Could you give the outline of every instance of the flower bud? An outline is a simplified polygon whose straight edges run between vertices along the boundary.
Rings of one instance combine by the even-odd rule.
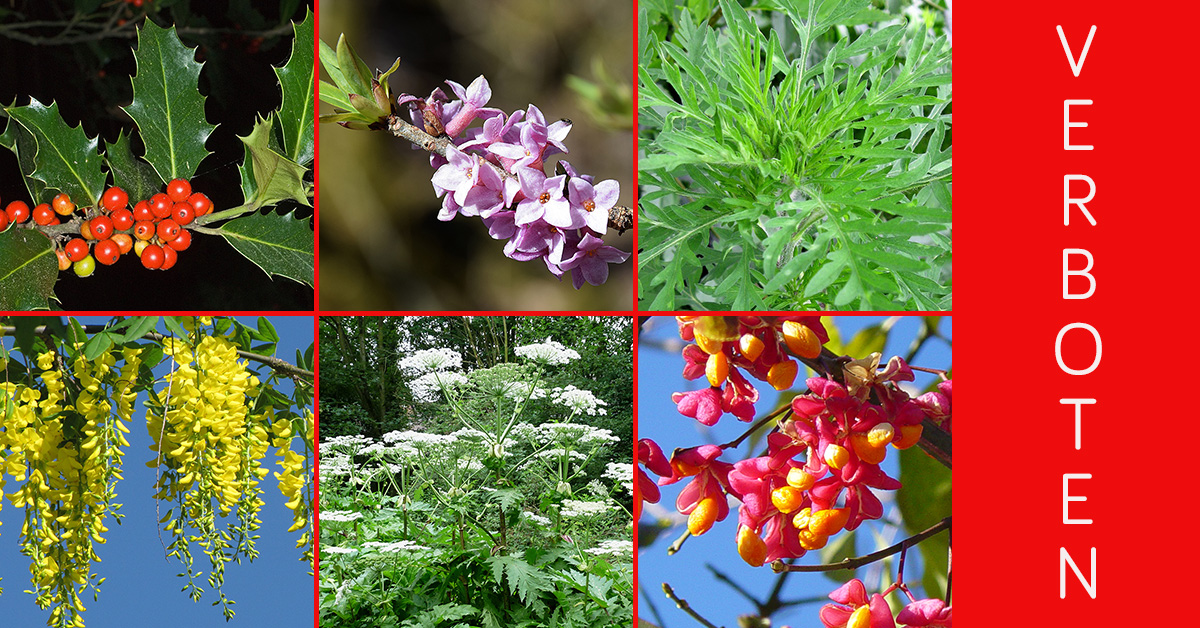
[[[786,514],[796,510],[803,501],[804,497],[804,492],[791,486],[783,486],[773,490],[771,494],[771,500],[773,505],[781,512]]]
[[[699,502],[688,518],[688,528],[691,534],[698,536],[703,534],[710,529],[715,521],[718,514],[718,503],[716,498],[712,497],[706,497]]]
[[[808,528],[815,534],[827,537],[840,531],[848,521],[849,517],[849,510],[846,508],[828,509],[815,512],[811,515]]]
[[[799,529],[798,534],[801,547],[806,550],[815,550],[823,548],[827,543],[828,537],[814,533],[811,529]]]
[[[767,554],[767,548],[765,542],[750,528],[744,526],[740,526],[737,539],[738,552],[745,562],[754,567],[758,567],[764,564]]]
[[[755,335],[747,333],[741,336],[739,340],[739,348],[743,356],[752,361],[756,361],[765,348],[765,343]]]
[[[777,390],[784,390],[790,388],[794,382],[797,375],[798,368],[796,362],[786,358],[784,361],[777,363],[770,367],[767,379],[769,384]]]
[[[728,357],[722,352],[709,355],[707,360],[705,372],[708,380],[712,386],[719,386],[724,382],[728,375],[729,369]]]
[[[787,479],[787,483],[791,486],[801,490],[809,490],[816,483],[817,478],[800,467],[795,467],[788,472]]]
[[[870,628],[871,617],[869,605],[863,605],[854,610],[846,624],[846,628]]]
[[[878,464],[886,458],[886,444],[878,446],[872,445],[868,434],[860,433],[852,433],[849,439],[849,443],[859,457],[865,462],[872,464]]]
[[[919,441],[923,432],[923,426],[920,424],[900,427],[900,437],[893,443],[896,448],[902,450],[913,446]]]
[[[785,341],[790,351],[794,354],[804,358],[817,358],[821,353],[821,341],[813,330],[799,322],[789,320],[782,323],[782,330]]]
[[[841,469],[849,460],[849,453],[844,447],[834,444],[830,444],[825,450],[823,458],[827,465],[834,469]]]

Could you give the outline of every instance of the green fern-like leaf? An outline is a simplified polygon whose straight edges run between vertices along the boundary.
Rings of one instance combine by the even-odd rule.
[[[670,7],[663,1],[641,8],[640,120],[642,127],[639,299],[648,310],[830,308],[870,310],[921,309],[949,303],[950,230],[950,46],[923,23],[905,25],[872,8],[867,0],[781,0],[771,8],[748,10],[733,0],[719,0],[719,11],[694,16],[689,10],[704,3]]]
[[[531,606],[544,593],[553,592],[553,587],[551,581],[534,567],[521,559],[509,556],[494,556],[487,559],[491,567],[493,578],[497,584],[503,586],[505,578],[510,592],[518,596],[523,603]]]

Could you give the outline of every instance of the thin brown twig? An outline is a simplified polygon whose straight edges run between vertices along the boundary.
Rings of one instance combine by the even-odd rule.
[[[887,548],[863,556],[845,559],[836,563],[813,565],[787,565],[781,560],[777,560],[770,564],[776,573],[789,572],[818,572],[833,571],[845,569],[855,569],[861,566],[869,564],[907,549],[930,537],[950,528],[952,517],[947,517],[929,528],[917,534]]]
[[[702,616],[692,608],[687,601],[678,597],[673,590],[670,585],[664,582],[662,585],[664,592],[669,599],[675,602],[676,606],[692,617],[701,624],[709,628],[719,628]]]

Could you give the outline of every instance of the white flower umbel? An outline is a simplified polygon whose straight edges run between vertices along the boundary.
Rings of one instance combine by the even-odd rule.
[[[581,446],[601,445],[607,443],[620,441],[619,437],[614,436],[610,430],[583,424],[559,423],[546,423],[539,426],[540,431],[536,437],[543,443],[553,442],[577,444]]]
[[[603,408],[607,403],[597,398],[591,391],[579,389],[572,385],[566,387],[553,389],[551,396],[552,401],[568,408],[575,412],[584,412],[591,416],[606,415],[607,411]]]
[[[511,383],[504,388],[503,395],[512,400],[521,402],[527,399],[541,399],[547,397],[547,389],[536,387],[532,382],[522,381],[511,382]]]
[[[633,484],[633,464],[629,463],[613,463],[608,463],[603,477],[613,481],[614,486],[619,486],[627,492],[631,492]]]
[[[566,364],[573,360],[580,358],[580,354],[572,349],[568,349],[563,345],[548,338],[541,343],[522,346],[515,349],[516,355],[539,363],[554,365]]]
[[[594,502],[573,500],[567,499],[562,502],[561,513],[563,517],[589,517],[602,515],[606,512],[614,507],[610,502],[600,501]]]
[[[361,435],[346,435],[328,438],[321,444],[321,448],[327,452],[330,450],[335,450],[343,452],[351,456],[357,454],[359,450],[375,442],[369,437]],[[321,455],[328,455],[324,453]]]
[[[633,551],[633,545],[632,541],[624,540],[607,540],[599,542],[598,547],[585,549],[586,552],[595,555],[632,555]]]
[[[387,543],[372,541],[365,542],[362,546],[382,552],[393,553],[418,550],[430,550],[431,548],[420,545],[410,540],[405,540],[401,541]]]
[[[402,371],[409,377],[417,377],[424,374],[452,369],[460,369],[462,363],[461,354],[451,349],[443,348],[418,351],[401,360],[399,364]]]
[[[421,376],[409,382],[409,386],[416,400],[427,403],[435,403],[443,387],[448,388],[455,386],[465,385],[468,381],[465,375],[453,372],[432,372]]]
[[[545,527],[549,527],[552,523],[549,518],[539,515],[529,511],[524,511],[523,513],[524,517],[530,521]]]
[[[348,555],[357,553],[359,549],[334,546],[322,546],[320,551],[330,554],[335,554]]]
[[[319,518],[324,522],[351,522],[363,518],[363,513],[354,511],[334,511],[320,511]]]

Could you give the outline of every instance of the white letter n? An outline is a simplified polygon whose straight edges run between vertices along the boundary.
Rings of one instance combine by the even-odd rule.
[[[1065,582],[1066,574],[1066,565],[1069,564],[1072,570],[1091,598],[1096,600],[1096,548],[1092,547],[1090,552],[1091,562],[1091,575],[1090,582],[1084,579],[1083,575],[1065,548],[1060,547],[1060,599],[1065,599],[1066,595],[1066,586]]]

